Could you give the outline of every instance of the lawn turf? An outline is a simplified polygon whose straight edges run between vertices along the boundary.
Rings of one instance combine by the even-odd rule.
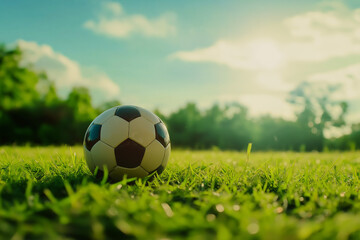
[[[0,147],[0,239],[176,239],[275,239],[360,239],[360,209],[359,192],[360,152],[334,153],[300,153],[284,152],[252,153],[248,159],[246,152],[197,151],[173,150],[167,168],[163,174],[152,181],[136,180],[125,180],[119,183],[111,184],[92,176],[86,166],[81,147]]]

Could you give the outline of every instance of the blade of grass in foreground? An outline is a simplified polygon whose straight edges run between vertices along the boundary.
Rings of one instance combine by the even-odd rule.
[[[252,143],[249,143],[247,149],[247,157],[245,165],[245,171],[246,171],[248,163],[250,160],[251,151],[252,147]]]

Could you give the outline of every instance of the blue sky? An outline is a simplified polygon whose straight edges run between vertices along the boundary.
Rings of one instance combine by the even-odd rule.
[[[124,103],[140,105],[151,109],[156,107],[168,112],[192,100],[205,108],[215,102],[237,101],[249,106],[251,115],[268,114],[290,118],[294,111],[285,100],[290,91],[303,81],[311,81],[319,93],[319,87],[328,84],[344,84],[344,88],[333,97],[338,100],[340,96],[352,96],[344,99],[351,102],[351,120],[360,119],[360,104],[353,89],[360,91],[360,71],[360,27],[360,2],[355,0],[341,1],[316,1],[312,0],[294,1],[277,0],[237,1],[133,1],[87,1],[83,0],[69,1],[0,1],[0,42],[7,44],[19,43],[25,51],[26,63],[30,63],[40,70],[46,70],[64,95],[74,85],[87,85],[92,91],[96,103],[116,97]],[[350,74],[357,78],[356,84],[345,77]],[[330,80],[335,74],[338,80]]]

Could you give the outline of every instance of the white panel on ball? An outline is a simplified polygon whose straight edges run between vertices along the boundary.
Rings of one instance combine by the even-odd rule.
[[[93,173],[95,169],[95,165],[94,164],[91,156],[91,152],[86,149],[86,147],[83,147],[84,151],[84,157],[89,168],[92,173]]]
[[[165,153],[162,163],[163,168],[165,168],[168,162],[170,156],[171,148],[171,144],[168,144],[168,145],[165,150]]]
[[[136,177],[141,178],[145,177],[149,175],[150,174],[146,171],[140,166],[139,166],[135,168],[125,168],[118,166],[116,166],[109,174],[110,178],[114,181],[121,181],[126,174],[128,178]]]
[[[161,143],[156,140],[154,140],[148,147],[147,145],[145,152],[141,165],[146,171],[151,172],[157,169],[162,163],[165,153],[165,149]]]
[[[104,170],[104,166],[106,166],[109,171],[113,169],[116,165],[116,163],[114,150],[115,149],[101,141],[100,141],[95,144],[91,150],[92,159],[94,164],[99,167],[100,170]]]
[[[150,121],[143,117],[140,117],[135,119],[130,122],[129,134],[129,138],[140,144],[145,147],[151,143],[155,138],[155,128],[153,124]]]
[[[127,121],[117,116],[111,116],[102,126],[100,139],[107,144],[115,148],[116,147],[122,142],[128,138],[129,124]]]
[[[117,108],[118,107],[114,107],[112,108],[107,110],[102,113],[97,117],[94,119],[93,123],[96,124],[102,124],[106,121],[112,116],[114,116],[115,112]]]
[[[140,112],[141,116],[145,118],[155,125],[156,123],[160,122],[159,118],[156,115],[149,111],[140,107],[137,107],[137,108]]]

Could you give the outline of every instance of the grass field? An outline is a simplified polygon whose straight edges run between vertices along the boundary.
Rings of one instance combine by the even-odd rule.
[[[86,167],[81,147],[50,147],[42,148],[20,147],[0,147],[0,239],[185,239],[346,239],[360,239],[360,209],[359,192],[360,152],[335,153],[252,153],[247,161],[247,154],[243,152],[201,151],[173,151],[166,171],[153,181],[129,180],[110,185],[103,180],[94,178]]]

